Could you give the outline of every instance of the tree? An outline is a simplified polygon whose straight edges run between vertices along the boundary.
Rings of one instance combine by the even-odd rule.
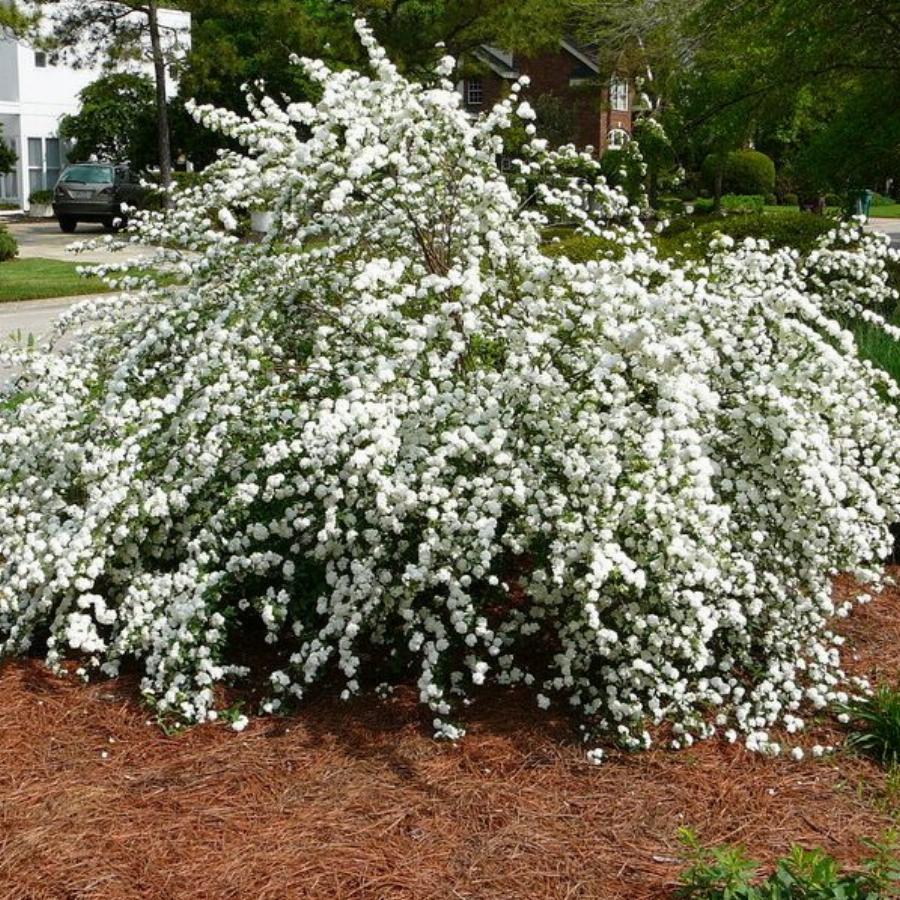
[[[103,158],[126,160],[136,169],[143,169],[158,161],[152,138],[155,124],[155,95],[153,83],[148,77],[130,73],[109,73],[86,87],[80,94],[80,111],[75,115],[65,117],[60,126],[60,135],[73,144],[68,156],[74,161],[83,161],[95,156]]]
[[[356,17],[366,17],[402,71],[417,77],[425,74],[439,57],[449,52],[459,58],[484,42],[521,50],[556,42],[564,30],[563,4],[544,0],[325,0],[186,0],[182,5],[192,13],[192,48],[181,72],[180,97],[246,111],[246,87],[263,80],[266,92],[274,96],[287,95],[295,99],[315,99],[318,88],[292,60],[292,55],[321,58],[336,69],[365,64],[352,26]],[[173,116],[177,144],[189,149],[192,159],[210,161],[223,138],[200,132],[180,116]]]
[[[895,51],[900,32],[900,6],[896,0],[858,0],[852,4],[814,0],[704,0],[686,20],[685,29],[696,37],[696,50],[680,81],[686,87],[682,112],[685,132],[728,131],[737,139],[744,136],[772,151],[781,142],[781,166],[793,169],[804,184],[844,188],[895,176],[900,162],[900,107],[889,100],[900,92],[900,59]]]
[[[15,3],[8,4],[0,2],[0,38],[8,36],[16,37],[27,32],[35,23],[34,16],[23,10]]]
[[[77,4],[70,4],[62,0],[36,0],[39,9],[47,14],[53,33],[46,42],[48,49],[60,56],[66,57],[75,65],[97,63],[109,64],[130,60],[148,61],[152,64],[154,75],[158,154],[161,184],[167,188],[171,181],[171,149],[167,89],[167,71],[177,63],[181,49],[179,32],[161,21],[159,0],[82,0]],[[166,1],[166,7],[179,6],[177,2]]]
[[[332,5],[367,19],[379,39],[404,71],[414,75],[431,67],[440,55],[448,53],[458,59],[485,43],[522,51],[553,46],[566,29],[568,22],[568,12],[564,3],[553,0],[332,0]]]
[[[321,57],[336,65],[358,61],[359,49],[352,37],[352,30],[340,15],[308,0],[259,0],[249,3],[244,0],[193,0],[187,5],[192,15],[192,47],[181,73],[180,97],[246,111],[246,88],[261,80],[265,82],[266,90],[274,96],[286,94],[299,99],[310,95],[310,84],[300,68],[292,63],[292,55]]]
[[[3,127],[0,123],[0,176],[8,174],[14,171],[15,165],[18,159],[17,155],[10,145],[6,141],[3,136]]]

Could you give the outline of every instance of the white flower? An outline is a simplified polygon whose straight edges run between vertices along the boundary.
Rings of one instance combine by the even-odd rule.
[[[504,134],[517,115],[535,130],[521,79],[506,100],[476,120],[468,116],[442,62],[438,81],[418,85],[403,79],[363,23],[359,25],[371,72],[332,72],[318,60],[298,62],[322,102],[290,104],[251,99],[250,116],[192,106],[193,115],[246,152],[227,152],[204,173],[202,186],[173,193],[173,210],[135,214],[135,241],[162,248],[156,257],[105,271],[129,280],[126,295],[75,306],[59,324],[70,336],[55,349],[0,349],[0,366],[21,372],[0,405],[0,654],[23,654],[45,633],[51,666],[71,652],[83,673],[113,675],[127,658],[143,666],[142,689],[161,712],[200,722],[216,718],[217,685],[248,674],[237,648],[244,630],[259,627],[272,651],[264,710],[281,710],[327,678],[350,698],[364,686],[409,671],[442,739],[463,736],[456,719],[480,683],[521,684],[580,711],[589,741],[601,732],[632,749],[649,745],[649,723],[671,722],[678,747],[720,732],[762,753],[781,751],[767,735],[778,724],[798,734],[805,711],[834,704],[846,687],[833,620],[854,606],[833,602],[828,574],[840,565],[872,584],[891,544],[888,523],[900,520],[900,434],[891,379],[860,360],[847,321],[859,318],[898,336],[875,312],[890,301],[890,245],[853,224],[839,226],[809,255],[721,238],[697,264],[662,260],[625,195],[608,188],[592,155],[532,140],[506,174],[499,169]],[[577,263],[542,243],[546,227],[560,220],[617,248],[602,259]],[[242,243],[233,230],[264,199],[277,224],[262,243]],[[157,282],[161,266],[185,279],[177,288]]]

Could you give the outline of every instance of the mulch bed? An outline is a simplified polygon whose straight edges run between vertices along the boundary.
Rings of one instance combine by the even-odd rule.
[[[893,822],[883,770],[847,752],[801,763],[755,756],[738,747],[713,741],[679,753],[614,754],[599,768],[587,763],[571,723],[510,692],[490,691],[467,714],[468,734],[456,747],[431,740],[411,690],[398,690],[390,700],[314,700],[293,718],[258,718],[240,735],[222,726],[201,726],[169,737],[149,722],[130,678],[87,686],[51,675],[36,661],[9,661],[0,668],[0,897],[81,900],[129,898],[272,898],[529,898],[660,898],[670,896],[680,867],[677,829],[689,824],[708,842],[737,842],[768,863],[797,843],[822,847],[852,866],[864,852],[859,840],[879,837]],[[893,589],[846,621],[848,668],[884,682],[900,678],[900,591]],[[841,733],[827,721],[802,736],[803,745],[833,742]],[[837,591],[854,591],[853,582],[839,578]]]

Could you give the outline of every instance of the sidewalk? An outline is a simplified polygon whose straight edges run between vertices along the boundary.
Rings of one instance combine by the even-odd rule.
[[[0,304],[0,341],[20,332],[24,338],[31,335],[38,339],[48,334],[55,319],[66,310],[77,303],[88,300],[114,296],[109,293],[103,294],[26,301],[16,301]]]
[[[876,231],[880,231],[889,235],[895,248],[900,249],[900,219],[871,217],[866,226],[869,230]]]

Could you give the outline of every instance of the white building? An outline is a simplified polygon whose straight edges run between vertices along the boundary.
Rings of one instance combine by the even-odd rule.
[[[20,208],[29,209],[28,198],[32,192],[53,187],[66,161],[65,149],[58,136],[59,123],[64,116],[77,113],[79,106],[78,93],[99,76],[103,70],[96,68],[74,68],[66,64],[52,65],[45,54],[24,43],[0,37],[0,123],[3,127],[3,136],[18,154],[17,171],[0,179],[0,207],[14,204]],[[160,24],[178,36],[178,49],[186,51],[190,46],[191,14],[177,11],[160,10]],[[170,97],[178,89],[171,78],[169,84]],[[136,67],[152,75],[152,69],[149,65]]]

